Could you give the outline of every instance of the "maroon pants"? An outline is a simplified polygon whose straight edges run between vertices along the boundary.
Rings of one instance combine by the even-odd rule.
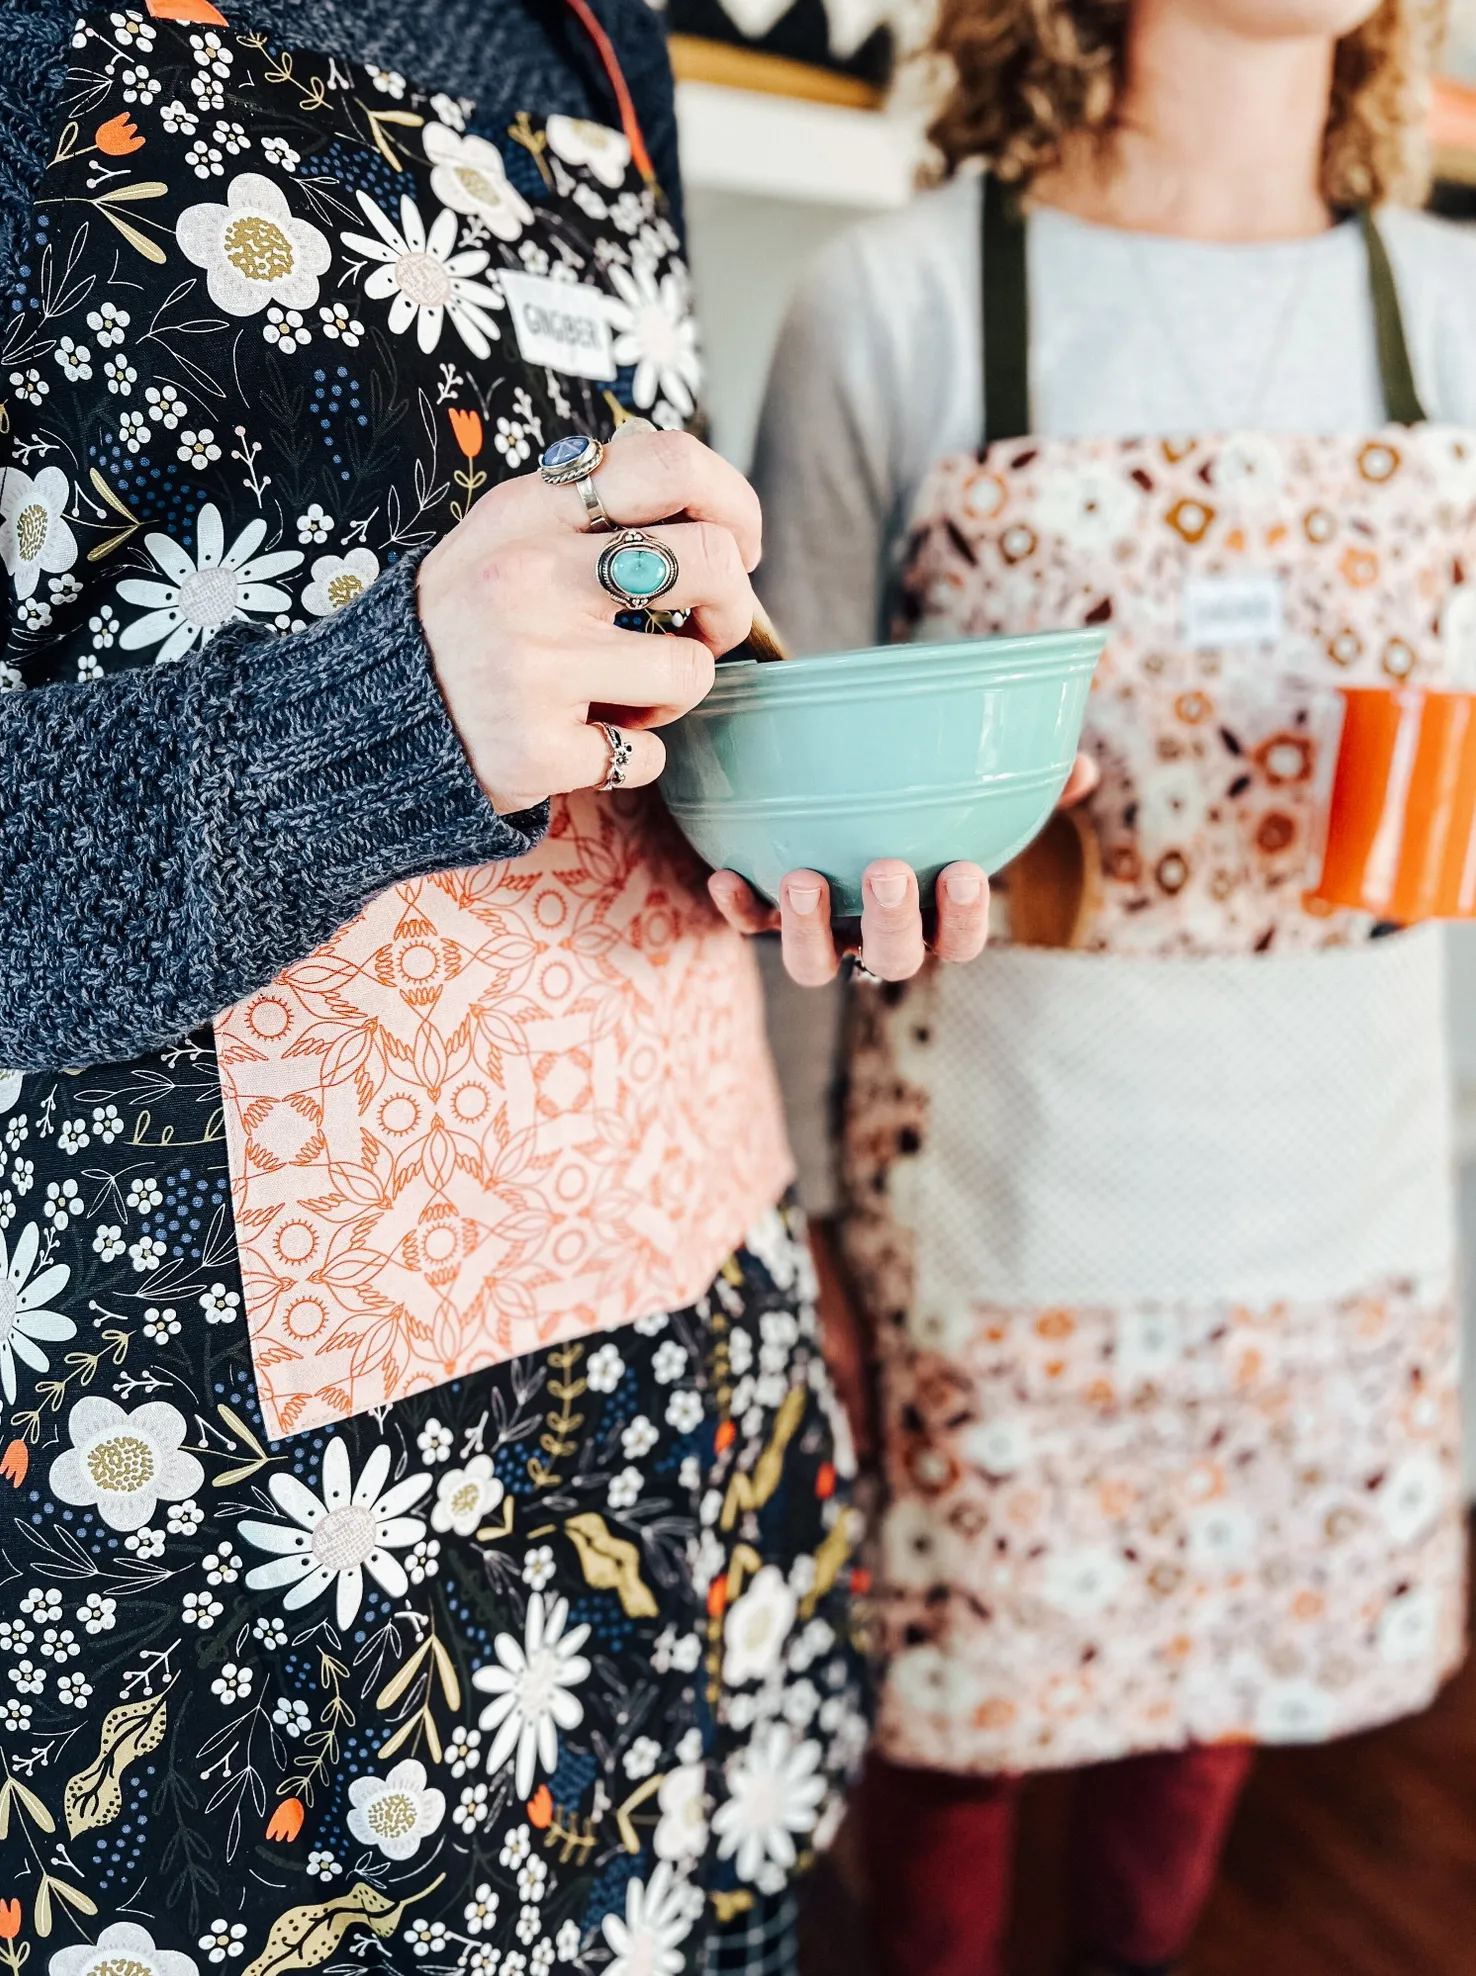
[[[1070,1907],[1077,1947],[1084,1956],[1131,1967],[1167,1964],[1184,1951],[1212,1885],[1222,1846],[1252,1755],[1245,1746],[1216,1746],[1135,1757],[1079,1773],[1072,1834]],[[861,1829],[873,1899],[877,1960],[887,1976],[999,1976],[1009,1905],[1017,1782],[1005,1777],[969,1777],[901,1768],[872,1757],[860,1795]]]

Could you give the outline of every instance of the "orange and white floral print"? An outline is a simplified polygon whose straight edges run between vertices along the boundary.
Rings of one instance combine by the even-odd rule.
[[[1407,1265],[1345,1293],[1231,1298],[1119,1295],[918,1298],[919,1260],[936,1254],[939,1209],[927,1162],[941,1158],[950,1044],[927,976],[853,1005],[845,1144],[847,1261],[880,1340],[888,1507],[879,1538],[876,1614],[885,1663],[877,1734],[895,1762],[951,1770],[1015,1773],[1218,1739],[1321,1740],[1422,1708],[1463,1651],[1464,1525],[1459,1453],[1458,1328],[1448,1269]],[[1085,725],[1103,780],[1085,812],[1101,853],[1102,885],[1086,921],[1085,947],[1181,970],[1367,943],[1370,919],[1309,904],[1341,685],[1466,685],[1467,622],[1476,623],[1476,437],[1425,427],[1361,437],[1027,440],[940,462],[916,506],[898,633],[941,638],[1103,623],[1110,631]],[[1259,583],[1271,634],[1262,644],[1211,644],[1187,622],[1189,587],[1231,578]],[[1427,1186],[1448,1184],[1432,1135]],[[1026,1105],[1019,1130],[1043,1129]]]
[[[692,858],[647,798],[582,795],[557,804],[548,840],[526,859],[423,879],[386,893],[324,947],[216,1021],[244,1290],[262,1404],[274,1436],[324,1424],[575,1335],[632,1321],[692,1301],[792,1177],[752,962],[710,906]]]

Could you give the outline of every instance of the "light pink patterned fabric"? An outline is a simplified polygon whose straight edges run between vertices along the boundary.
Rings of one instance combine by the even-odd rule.
[[[889,1508],[883,1525],[877,1602],[887,1662],[878,1733],[893,1760],[952,1771],[1023,1771],[1220,1738],[1322,1739],[1421,1708],[1461,1653],[1464,1606],[1457,1323],[1448,1272],[1398,1275],[1346,1295],[1244,1304],[1126,1299],[1112,1307],[966,1304],[927,1318],[915,1305],[917,1253],[928,1238],[929,1078],[948,1077],[948,1051],[924,980],[905,993],[856,1000],[846,1144],[849,1260],[881,1339]],[[1104,768],[1090,811],[1105,880],[1084,944],[1098,953],[1162,960],[1166,970],[1224,956],[1276,955],[1366,940],[1367,919],[1310,910],[1302,897],[1317,875],[1317,818],[1340,683],[1472,683],[1476,613],[1476,435],[1434,427],[1360,437],[1019,441],[941,462],[918,502],[900,633],[936,637],[1105,623],[1111,635],[1089,709],[1086,744]],[[1184,635],[1187,586],[1253,572],[1278,578],[1285,632],[1277,645],[1201,646]],[[1432,1147],[1430,1187],[1449,1184]]]
[[[261,1403],[274,1437],[330,1422],[564,1339],[691,1302],[793,1176],[751,955],[711,908],[693,859],[648,798],[584,795],[557,804],[548,840],[526,859],[428,878],[394,888],[320,950],[216,1021],[243,1280]]]

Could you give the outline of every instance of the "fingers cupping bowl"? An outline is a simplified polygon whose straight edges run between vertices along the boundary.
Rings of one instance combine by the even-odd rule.
[[[827,876],[835,915],[863,911],[862,875],[877,858],[899,859],[916,871],[925,907],[943,867],[963,859],[996,873],[1031,842],[1047,822],[1071,777],[1091,683],[1106,637],[1097,630],[1076,630],[1037,635],[872,648],[763,665],[743,661],[721,665],[708,697],[666,732],[667,764],[661,784],[669,810],[687,838],[711,865],[738,871],[768,900],[777,900],[785,873],[804,867]]]

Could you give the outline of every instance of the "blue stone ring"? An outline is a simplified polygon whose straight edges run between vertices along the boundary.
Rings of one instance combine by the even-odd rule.
[[[597,577],[604,590],[625,608],[646,608],[675,586],[680,574],[678,559],[672,550],[659,540],[637,529],[625,529],[602,551],[597,564]]]
[[[605,449],[600,441],[590,435],[574,434],[556,439],[541,455],[538,471],[545,483],[554,486],[572,485],[584,507],[587,529],[591,532],[609,532],[614,526],[591,479],[605,458]]]

